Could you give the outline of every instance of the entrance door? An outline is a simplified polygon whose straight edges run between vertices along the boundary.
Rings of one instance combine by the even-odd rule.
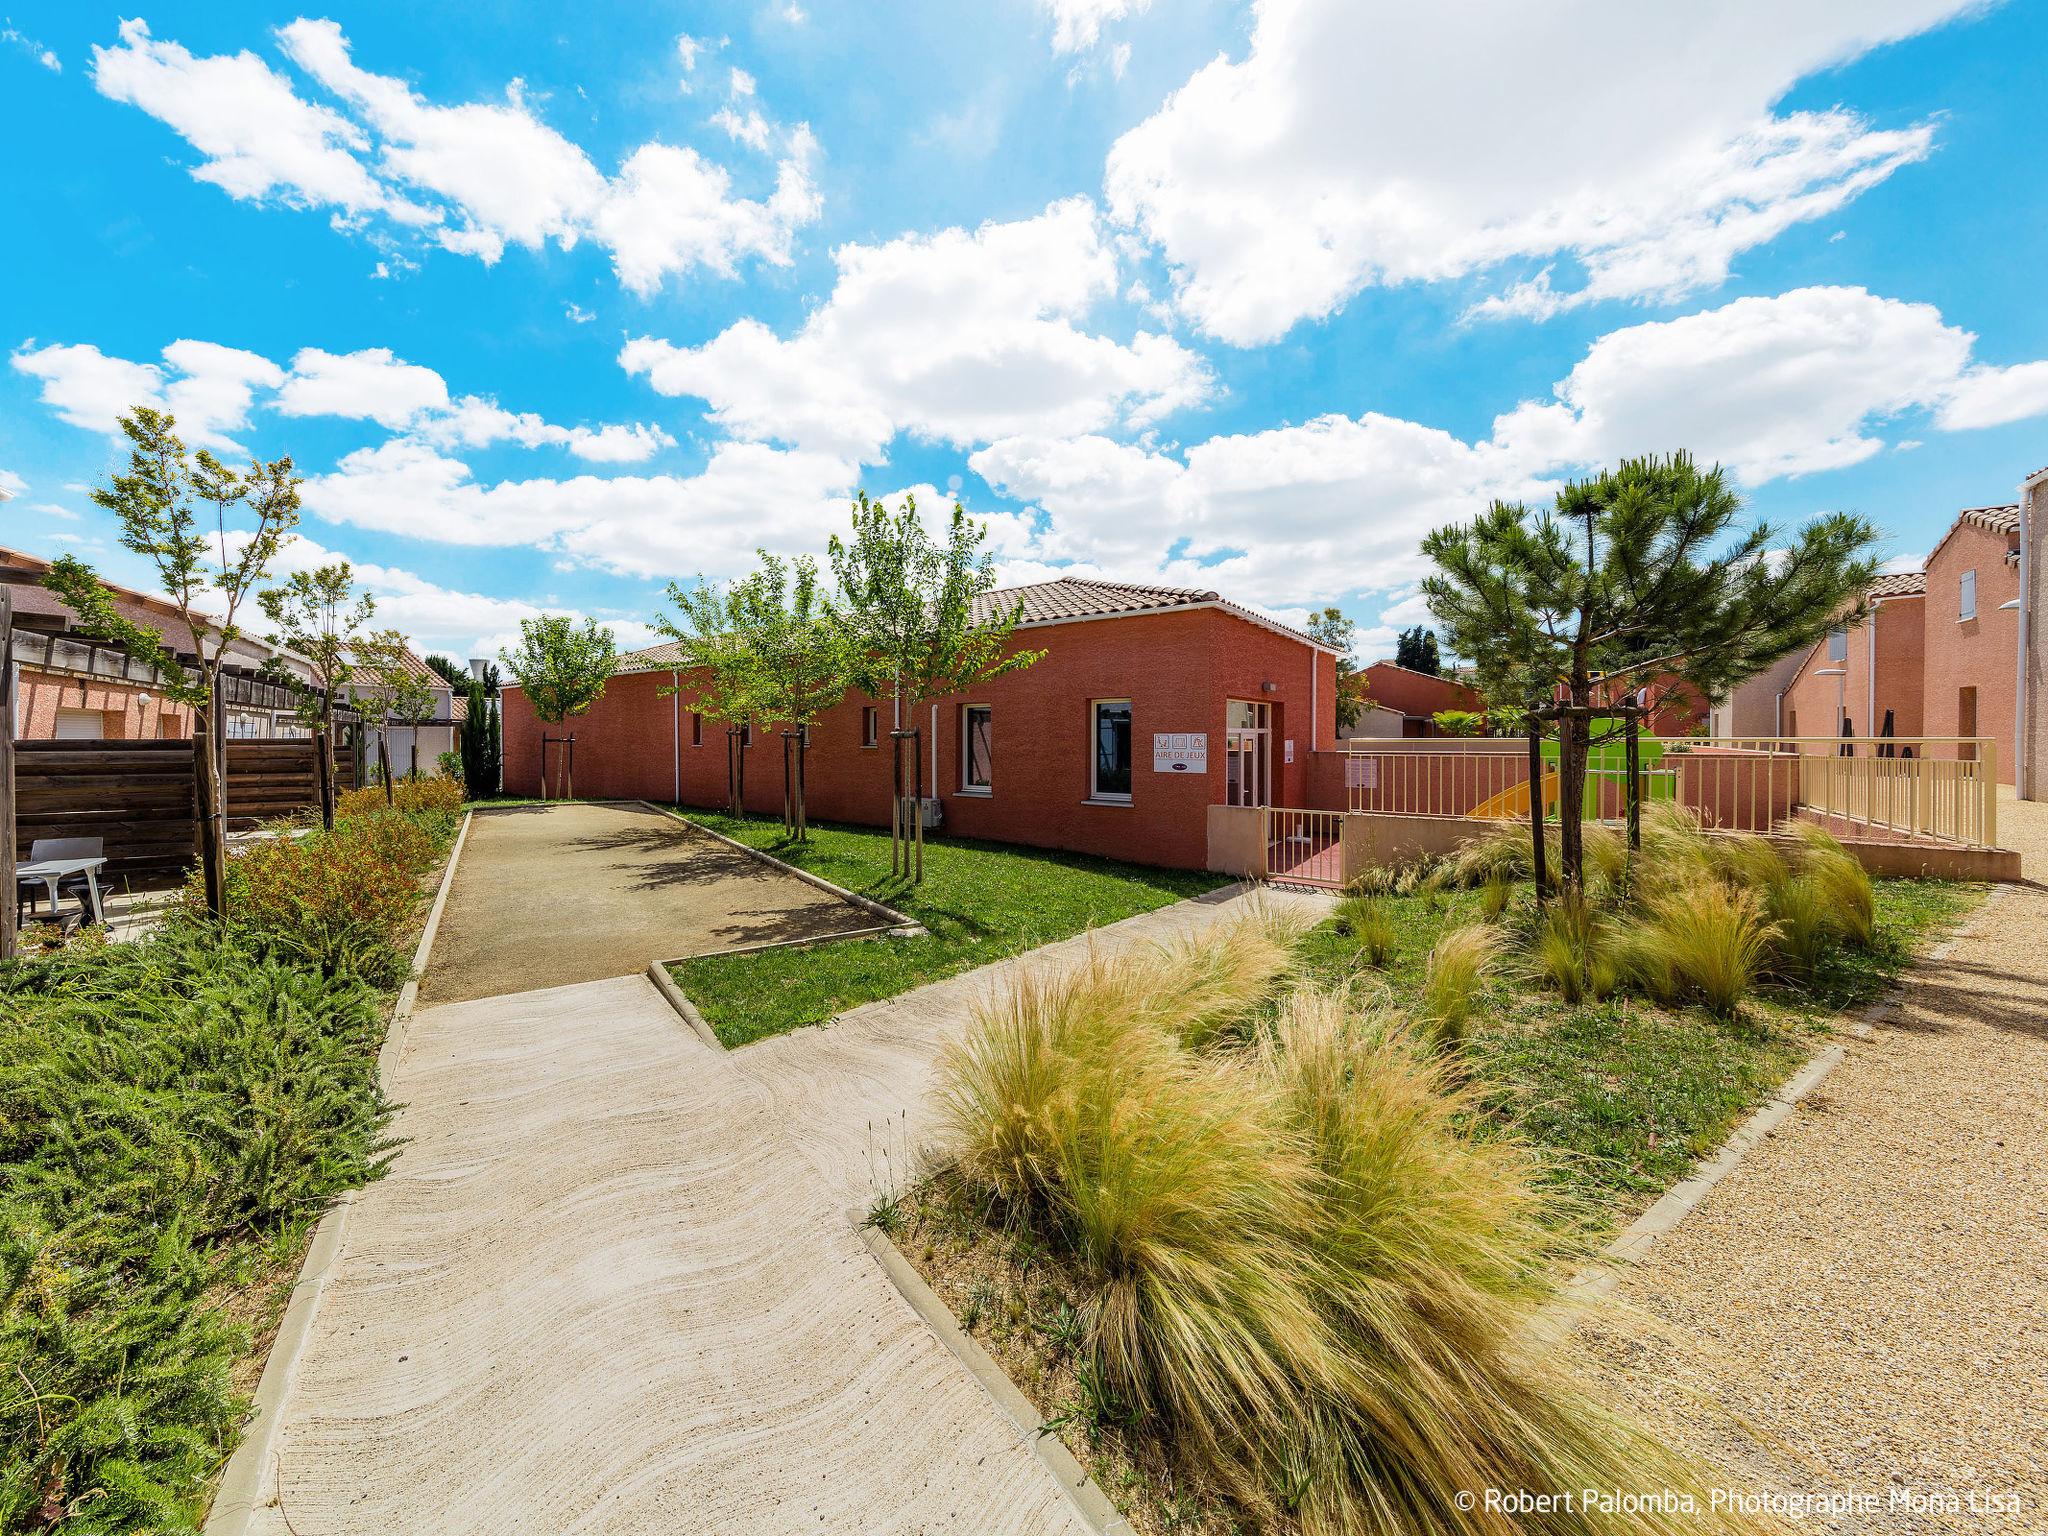
[[[1226,804],[1236,806],[1263,806],[1270,805],[1270,704],[1229,699],[1226,705],[1225,761],[1226,771]]]

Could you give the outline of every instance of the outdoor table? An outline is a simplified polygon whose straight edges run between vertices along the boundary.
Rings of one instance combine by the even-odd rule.
[[[97,880],[97,872],[107,862],[104,857],[49,859],[15,865],[16,881],[33,879],[43,881],[48,893],[51,918],[57,918],[59,908],[58,884],[63,878],[83,872],[87,878],[94,921],[103,925],[104,917],[101,893]]]

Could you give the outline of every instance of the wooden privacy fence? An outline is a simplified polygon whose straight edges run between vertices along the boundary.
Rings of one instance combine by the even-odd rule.
[[[194,746],[191,741],[33,741],[15,742],[16,834],[21,857],[26,858],[35,838],[98,837],[103,840],[110,884],[140,886],[175,883],[197,856]],[[260,739],[228,742],[225,793],[230,830],[318,808],[314,743],[303,739]],[[354,785],[353,761],[345,754],[335,764],[337,794]]]

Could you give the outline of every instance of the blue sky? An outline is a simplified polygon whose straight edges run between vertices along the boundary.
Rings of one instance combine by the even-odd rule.
[[[1416,538],[1499,495],[1532,497],[1622,454],[1685,447],[1731,467],[1759,515],[1784,524],[1836,507],[1870,515],[1902,563],[1925,552],[1960,507],[2002,500],[2047,457],[2048,18],[2039,2],[1725,0],[1716,8],[1486,2],[1424,9],[1330,0],[990,0],[989,5],[669,4],[368,6],[162,5],[134,15],[75,1],[8,8],[0,34],[6,282],[0,286],[0,544],[87,554],[118,580],[141,576],[85,493],[121,462],[112,416],[149,398],[218,451],[292,456],[308,479],[300,561],[347,554],[393,621],[431,648],[485,654],[543,608],[599,615],[640,644],[667,579],[736,575],[756,547],[821,551],[853,489],[965,500],[1014,581],[1065,571],[1211,586],[1280,614],[1342,602],[1374,655],[1420,613]]]

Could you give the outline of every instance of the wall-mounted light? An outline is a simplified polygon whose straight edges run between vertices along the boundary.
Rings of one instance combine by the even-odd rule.
[[[1265,693],[1276,693],[1278,690],[1278,684],[1270,680],[1261,682],[1261,691]]]

